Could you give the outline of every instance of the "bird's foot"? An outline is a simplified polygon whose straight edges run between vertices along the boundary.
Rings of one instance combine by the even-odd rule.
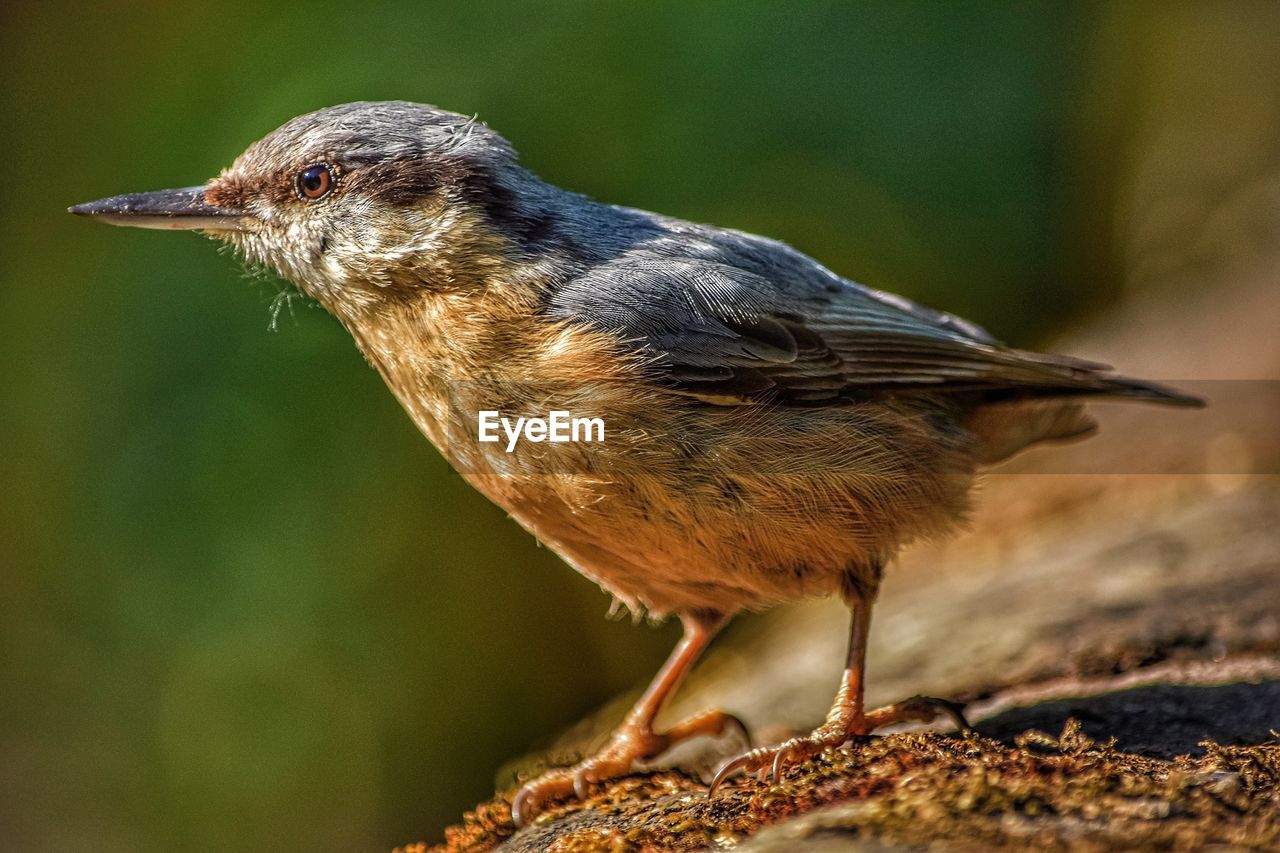
[[[700,735],[718,736],[728,731],[736,731],[748,745],[750,741],[745,725],[736,716],[713,709],[688,718],[664,732],[655,732],[649,724],[629,720],[624,722],[600,751],[572,767],[552,770],[522,785],[512,801],[512,818],[517,827],[524,826],[552,801],[573,796],[585,799],[592,784],[630,774],[637,763],[653,760],[675,744]]]
[[[831,748],[837,748],[852,739],[865,736],[882,727],[901,722],[930,722],[942,715],[948,716],[960,730],[967,731],[969,726],[963,714],[963,705],[933,697],[917,696],[898,703],[861,714],[839,706],[835,707],[827,721],[808,735],[790,739],[776,746],[753,749],[727,762],[719,769],[709,788],[709,798],[731,776],[740,771],[757,774],[759,781],[778,780],[785,765],[806,761]]]

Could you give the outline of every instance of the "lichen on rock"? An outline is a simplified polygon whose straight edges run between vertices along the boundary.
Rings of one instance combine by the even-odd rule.
[[[675,770],[635,775],[595,787],[586,801],[560,804],[517,833],[510,819],[509,800],[503,795],[467,814],[439,847],[409,846],[402,853],[456,853],[460,851],[621,851],[732,849],[766,851],[811,848],[837,850],[862,849],[871,838],[881,845],[913,847],[944,842],[951,848],[1120,849],[1197,849],[1214,844],[1246,849],[1274,849],[1280,845],[1280,741],[1239,748],[1207,742],[1202,755],[1165,760],[1138,755],[1089,739],[1073,719],[1057,737],[1029,730],[1011,746],[979,735],[898,734],[868,739],[787,769],[775,784],[741,777],[708,799],[704,783]]]

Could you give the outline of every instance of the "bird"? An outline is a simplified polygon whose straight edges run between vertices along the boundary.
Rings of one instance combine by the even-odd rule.
[[[527,780],[511,800],[513,820],[522,826],[556,802],[585,797],[590,785],[628,774],[684,739],[746,731],[737,717],[715,708],[660,729],[657,716],[713,637],[734,615],[808,597],[838,596],[851,611],[847,657],[832,708],[813,733],[749,750],[725,762],[709,787],[712,792],[738,771],[776,777],[784,767],[901,721],[930,722],[942,714],[964,727],[963,708],[923,695],[875,710],[864,707],[865,663],[871,612],[886,565],[908,544],[961,530],[980,471],[1036,444],[1084,439],[1097,429],[1085,403],[1095,397],[1199,407],[1201,400],[1086,360],[1007,347],[975,323],[854,282],[777,240],[596,201],[546,182],[521,165],[511,144],[476,118],[427,105],[397,101],[349,103],[296,117],[253,144],[217,176],[197,187],[120,195],[68,208],[73,213],[118,226],[201,231],[234,247],[248,263],[273,270],[337,317],[417,426],[467,481],[634,615],[680,620],[684,633],[668,660],[604,746],[578,763]],[[601,424],[595,440],[553,440],[545,416],[556,411]],[[504,417],[513,440],[494,441],[483,420]]]

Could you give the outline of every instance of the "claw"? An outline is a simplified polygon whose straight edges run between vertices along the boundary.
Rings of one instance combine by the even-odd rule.
[[[795,741],[788,741],[775,748],[759,748],[746,752],[722,765],[710,784],[708,790],[708,798],[712,798],[723,783],[739,770],[755,771],[757,781],[762,783],[780,778],[781,769],[795,745]]]
[[[513,799],[511,807],[513,822],[517,828],[521,828],[534,818],[548,801],[571,794],[574,789],[573,780],[566,770],[558,770],[547,774],[522,786]]]
[[[516,792],[516,797],[511,800],[511,819],[517,830],[526,824],[539,812],[538,808],[545,798],[540,795],[539,788],[544,785],[535,786],[531,782]],[[545,784],[549,779],[538,780]]]
[[[532,790],[529,786],[525,786],[520,789],[512,800],[511,809],[513,822],[517,829],[523,827],[528,821],[531,816],[531,806]]]
[[[514,825],[518,829],[525,825],[527,821],[527,807],[528,793],[526,789],[521,788],[514,797],[511,804],[511,812]]]
[[[945,715],[949,717],[958,730],[965,734],[970,734],[975,731],[968,722],[964,712],[964,707],[962,704],[944,700],[939,700],[938,707]]]
[[[790,741],[780,745],[775,753],[769,774],[765,779],[772,779],[776,784],[781,778],[781,774],[784,761],[790,750]]]
[[[746,724],[736,715],[725,713],[723,716],[723,731],[732,729],[737,735],[745,746],[749,748],[752,742],[750,732]]]
[[[574,792],[579,800],[585,800],[588,794],[589,782],[587,776],[590,764],[582,764],[573,774],[572,780]]]
[[[708,793],[708,799],[714,798],[716,792],[723,783],[735,772],[751,764],[754,760],[753,752],[747,752],[734,759],[727,761],[718,771],[709,786]]]

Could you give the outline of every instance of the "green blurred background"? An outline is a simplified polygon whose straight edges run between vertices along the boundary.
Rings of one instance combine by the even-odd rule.
[[[514,142],[528,166],[554,182],[599,198],[780,237],[844,274],[974,318],[1013,343],[1032,344],[1215,248],[1189,247],[1177,235],[1201,213],[1200,200],[1226,197],[1275,169],[1280,143],[1280,21],[1275,3],[420,3],[8,3],[1,14],[0,285],[0,848],[7,850],[376,850],[438,833],[492,789],[496,767],[653,671],[676,634],[602,619],[609,601],[463,484],[413,428],[335,320],[296,299],[271,320],[278,284],[250,279],[199,236],[102,228],[65,215],[66,205],[120,192],[199,183],[290,116],[347,100],[406,98],[479,115]]]

